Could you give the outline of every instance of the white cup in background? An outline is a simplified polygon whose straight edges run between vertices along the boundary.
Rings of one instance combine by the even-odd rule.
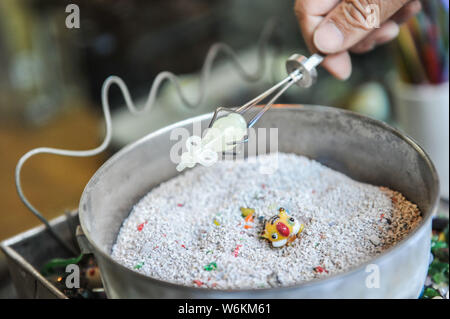
[[[449,198],[449,82],[437,85],[409,85],[396,80],[393,92],[396,120],[400,129],[419,143],[430,156],[439,174],[441,190],[441,196],[447,199]]]

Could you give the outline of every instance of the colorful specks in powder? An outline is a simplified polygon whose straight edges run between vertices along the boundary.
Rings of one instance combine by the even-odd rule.
[[[383,212],[380,216],[380,221],[382,221],[385,215]]]
[[[240,208],[242,215],[242,217],[246,218],[248,216],[254,214],[255,210],[256,209],[241,207]]]
[[[242,247],[242,245],[240,244],[238,244],[235,249],[233,253],[234,256],[237,257],[239,252],[240,247]]]
[[[328,273],[328,271],[322,267],[320,266],[318,266],[314,268],[314,271],[317,273]]]
[[[184,205],[185,204],[178,203],[177,206],[179,207],[183,207]]]
[[[218,219],[214,219],[213,222],[216,226],[220,226],[220,223],[216,220]]]
[[[218,269],[217,268],[217,264],[214,262],[213,262],[209,263],[210,264],[204,266],[204,268],[206,271],[210,271]]]
[[[252,213],[248,215],[245,217],[245,222],[253,222],[254,220],[254,214]]]
[[[148,221],[144,222],[138,225],[137,228],[137,229],[139,232],[143,230],[145,224],[149,223],[147,222]]]
[[[253,225],[249,225],[249,223],[253,223],[254,221],[254,216],[255,210],[250,208],[243,208],[241,207],[242,216],[244,217],[245,222],[244,227],[245,229],[249,229],[253,228]]]
[[[141,262],[137,264],[134,266],[134,269],[141,269],[143,267],[144,263],[145,262]]]
[[[204,283],[199,280],[194,280],[193,282],[199,287],[203,285],[203,284]]]

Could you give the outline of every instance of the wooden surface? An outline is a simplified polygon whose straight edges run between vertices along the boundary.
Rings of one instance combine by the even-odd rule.
[[[21,121],[3,123],[0,127],[0,241],[39,224],[39,220],[33,215],[28,210],[20,200],[15,189],[14,172],[16,164],[20,157],[32,148],[44,146],[82,150],[98,146],[103,138],[100,126],[102,121],[101,114],[96,114],[90,109],[82,107],[70,107],[42,127],[26,127]],[[106,158],[107,154],[102,154],[89,158],[75,158],[52,155],[38,155],[30,159],[24,166],[22,172],[22,184],[25,194],[34,206],[50,219],[61,214],[66,210],[76,208],[82,191],[89,179]]]

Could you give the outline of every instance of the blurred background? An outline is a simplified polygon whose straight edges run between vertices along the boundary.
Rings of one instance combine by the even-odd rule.
[[[167,70],[181,76],[183,92],[194,99],[198,93],[199,72],[209,47],[216,42],[225,42],[235,49],[247,70],[253,72],[257,64],[257,40],[268,21],[274,17],[277,22],[268,42],[267,72],[260,81],[249,83],[238,77],[229,60],[222,56],[215,62],[205,102],[194,110],[187,110],[169,83],[163,85],[153,110],[145,116],[133,117],[124,106],[122,96],[115,86],[111,91],[113,122],[113,141],[108,151],[92,158],[70,158],[46,155],[35,157],[24,166],[22,177],[24,190],[29,199],[46,217],[51,218],[76,208],[83,188],[97,168],[116,150],[158,128],[187,117],[214,110],[218,106],[240,105],[285,76],[284,60],[294,52],[307,54],[293,11],[293,1],[253,0],[148,0],[0,0],[0,241],[40,223],[20,201],[15,190],[14,169],[19,158],[30,149],[41,146],[82,150],[95,147],[102,141],[104,133],[100,94],[103,81],[111,74],[124,78],[137,105],[145,102],[153,80],[159,72]],[[279,103],[308,103],[346,108],[397,125],[420,142],[429,151],[442,175],[443,197],[448,199],[448,1],[427,0],[424,12],[404,26],[397,41],[366,54],[353,56],[353,76],[346,82],[338,81],[320,69],[318,84],[307,90],[292,88],[280,99]],[[70,3],[78,4],[80,11],[80,28],[66,28],[66,6]],[[404,110],[414,106],[414,112]]]

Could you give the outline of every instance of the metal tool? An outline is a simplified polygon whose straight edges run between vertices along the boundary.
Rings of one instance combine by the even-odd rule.
[[[286,62],[287,77],[256,97],[240,107],[234,110],[224,107],[220,107],[216,109],[209,125],[210,129],[217,118],[219,113],[223,111],[225,112],[243,114],[250,109],[260,103],[266,98],[274,94],[272,98],[267,103],[248,123],[248,128],[252,128],[265,112],[268,111],[278,98],[289,88],[294,84],[296,84],[301,87],[307,88],[313,85],[317,78],[317,73],[316,68],[324,59],[320,54],[314,54],[308,58],[299,54],[293,54]],[[243,141],[235,142],[234,144],[244,143],[248,141],[246,137]]]

